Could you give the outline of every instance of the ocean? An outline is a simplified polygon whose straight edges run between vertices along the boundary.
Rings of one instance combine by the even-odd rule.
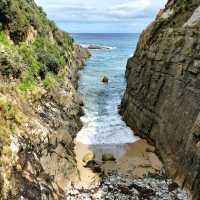
[[[83,123],[83,127],[78,134],[76,140],[83,144],[91,145],[114,144],[121,144],[132,143],[138,139],[126,125],[118,113],[118,107],[120,104],[126,85],[125,74],[127,59],[132,56],[136,47],[139,36],[138,34],[109,34],[73,34],[75,41],[83,45],[97,45],[107,47],[102,49],[96,49],[90,50],[92,57],[87,60],[85,68],[80,72],[79,89],[79,93],[84,102],[84,110],[85,114],[81,119]],[[102,78],[105,76],[109,78],[109,83],[107,84],[102,83]]]

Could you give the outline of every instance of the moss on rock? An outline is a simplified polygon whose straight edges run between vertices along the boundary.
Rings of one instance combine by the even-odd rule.
[[[83,160],[84,163],[86,163],[95,159],[95,156],[93,152],[89,152],[85,154],[82,160]]]
[[[117,159],[113,156],[114,155],[110,153],[106,153],[102,155],[102,161],[106,161],[104,162],[109,161],[114,161]]]

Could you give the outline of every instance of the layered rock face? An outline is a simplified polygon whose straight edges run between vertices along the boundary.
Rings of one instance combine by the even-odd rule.
[[[73,139],[81,126],[80,117],[82,113],[81,105],[82,103],[76,92],[78,76],[77,73],[84,63],[84,60],[89,57],[89,52],[73,42],[73,39],[66,33],[58,29],[57,26],[46,18],[46,14],[35,4],[33,0],[4,0],[0,2],[0,199],[6,199],[13,200],[18,199],[33,200],[50,199],[48,200],[65,199],[64,191],[64,187],[71,173],[76,173],[76,164],[74,159],[73,146]]]
[[[185,1],[181,0],[175,1],[169,0],[164,10],[161,10],[156,19],[141,35],[136,51],[133,57],[128,60],[126,75],[128,84],[121,106],[121,113],[126,122],[134,131],[142,136],[153,140],[165,164],[167,170],[173,177],[178,177],[183,185],[191,190],[193,195],[193,199],[200,199],[200,0]]]

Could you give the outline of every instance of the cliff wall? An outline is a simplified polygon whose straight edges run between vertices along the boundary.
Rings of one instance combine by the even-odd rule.
[[[141,34],[137,48],[133,57],[128,60],[126,75],[127,81],[127,88],[121,106],[121,113],[124,119],[131,128],[142,137],[146,137],[154,142],[157,148],[169,174],[179,179],[183,186],[191,190],[193,195],[193,199],[200,199],[200,0],[194,0],[189,1],[185,0],[169,0],[164,9],[160,11],[153,23],[149,25],[145,31]]]
[[[89,57],[89,51],[74,43],[70,35],[60,30],[53,22],[48,20],[42,9],[35,4],[33,0],[2,0],[0,3],[0,199],[6,199],[13,200],[18,199],[33,200],[50,199],[48,200],[61,199],[65,199],[64,188],[71,174],[76,173],[76,163],[74,159],[73,146],[73,139],[81,126],[80,117],[82,113],[81,107],[82,103],[76,92],[78,76],[77,72],[84,64],[84,60]]]

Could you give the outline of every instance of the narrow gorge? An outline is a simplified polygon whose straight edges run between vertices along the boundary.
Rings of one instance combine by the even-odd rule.
[[[160,10],[155,20],[140,35],[136,33],[100,33],[70,34],[62,30],[52,21],[48,19],[47,15],[39,5],[33,0],[0,0],[0,200],[179,200],[200,200],[200,109],[199,75],[200,69],[200,42],[199,38],[200,20],[200,0],[168,0],[164,9]],[[91,10],[85,6],[84,10]],[[74,10],[73,6],[69,8]]]

